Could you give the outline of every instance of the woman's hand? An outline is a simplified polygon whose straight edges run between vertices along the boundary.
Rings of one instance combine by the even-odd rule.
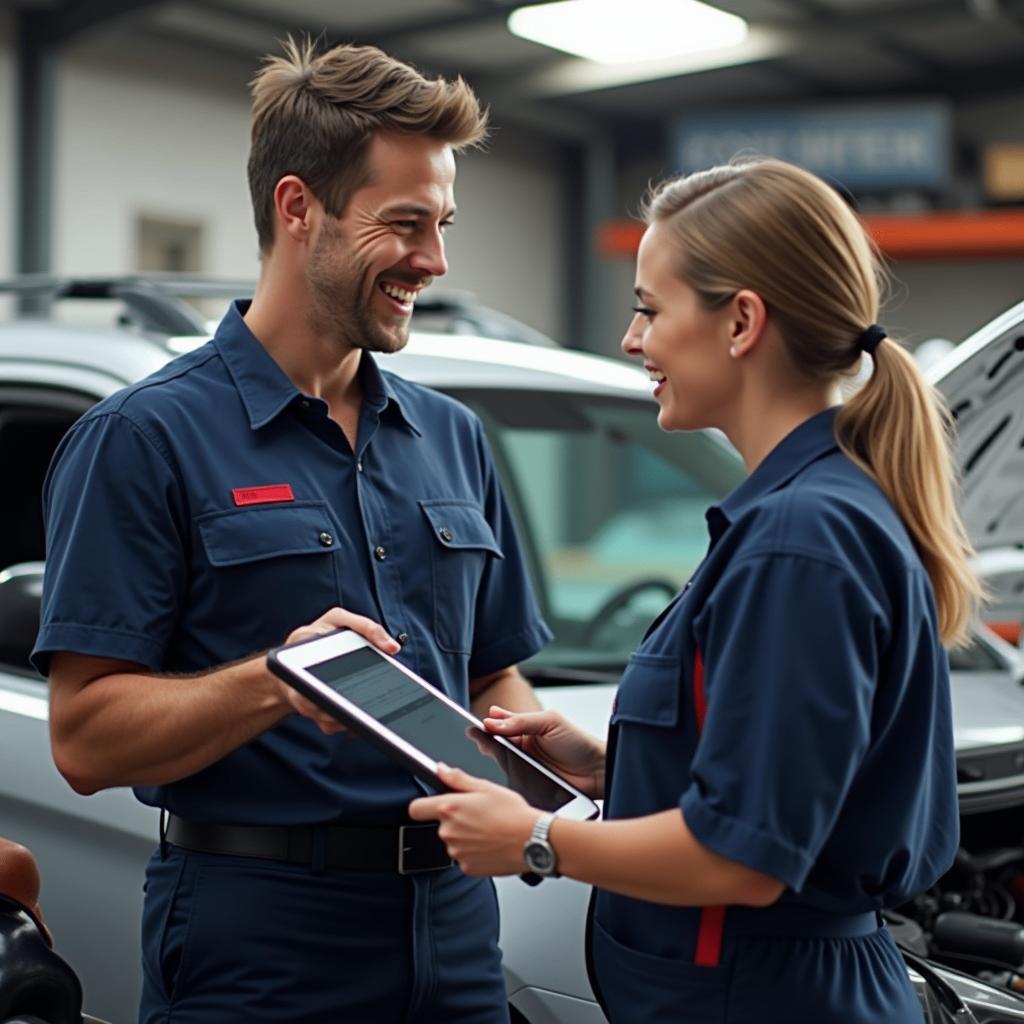
[[[557,711],[548,711],[514,713],[495,705],[483,722],[488,731],[505,737],[518,745],[521,749],[546,765],[591,798],[600,798],[604,796],[605,743],[572,723]]]
[[[541,812],[529,806],[520,795],[504,787],[469,775],[461,770],[439,764],[438,775],[454,792],[415,799],[409,806],[409,815],[416,821],[438,821],[440,837],[463,872],[470,875],[508,875],[522,873],[525,869],[522,851]]]
[[[347,628],[361,635],[376,647],[390,654],[396,654],[401,647],[381,625],[367,618],[336,607],[328,610],[311,623],[298,627],[287,636],[286,643],[290,644],[324,635],[339,629]],[[291,710],[313,721],[326,735],[349,731],[340,721],[304,697],[297,690],[281,681],[280,685],[285,699]]]

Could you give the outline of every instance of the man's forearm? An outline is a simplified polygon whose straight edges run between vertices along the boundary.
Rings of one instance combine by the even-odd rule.
[[[51,739],[56,766],[76,791],[87,793],[118,785],[158,785],[176,781],[207,767],[279,722],[290,710],[260,658],[249,659],[199,676],[169,677],[115,670],[82,685],[71,678],[62,679],[58,654],[51,684]]]

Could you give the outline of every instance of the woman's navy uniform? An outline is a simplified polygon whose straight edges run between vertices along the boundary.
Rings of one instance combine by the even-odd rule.
[[[959,838],[947,655],[941,646],[932,586],[904,525],[878,486],[839,450],[834,438],[835,409],[819,414],[794,430],[720,506],[709,510],[710,551],[688,585],[655,622],[626,669],[612,714],[606,818],[633,818],[679,806],[691,832],[707,849],[785,882],[785,894],[771,907],[678,908],[597,891],[592,907],[590,959],[592,979],[611,1021],[633,1024],[912,1024],[923,1016],[899,952],[877,916],[880,908],[897,906],[933,883],[951,864]]]

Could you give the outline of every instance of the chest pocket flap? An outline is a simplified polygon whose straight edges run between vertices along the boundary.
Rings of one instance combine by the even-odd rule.
[[[317,502],[272,506],[259,506],[205,514],[196,520],[210,564],[217,566],[228,566],[285,556],[332,553],[338,546],[339,539],[325,504]]]
[[[439,499],[435,500],[421,500],[419,504],[431,526],[434,537],[441,545],[452,550],[473,549],[486,551],[499,558],[504,557],[490,525],[477,505],[468,501]]]
[[[676,656],[636,653],[631,656],[617,691],[611,721],[616,722],[623,721],[652,726],[674,727],[679,721],[679,696],[681,684],[680,673],[681,659]]]

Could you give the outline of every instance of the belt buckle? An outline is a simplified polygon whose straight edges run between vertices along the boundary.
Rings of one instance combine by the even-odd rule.
[[[445,854],[443,859],[421,866],[415,866],[417,849],[415,842],[415,836],[425,837],[426,831],[433,833],[435,844],[440,844],[442,851],[446,850],[437,835],[437,826],[433,824],[423,825],[403,825],[398,828],[398,874],[405,875],[441,870],[450,866],[455,862]]]

